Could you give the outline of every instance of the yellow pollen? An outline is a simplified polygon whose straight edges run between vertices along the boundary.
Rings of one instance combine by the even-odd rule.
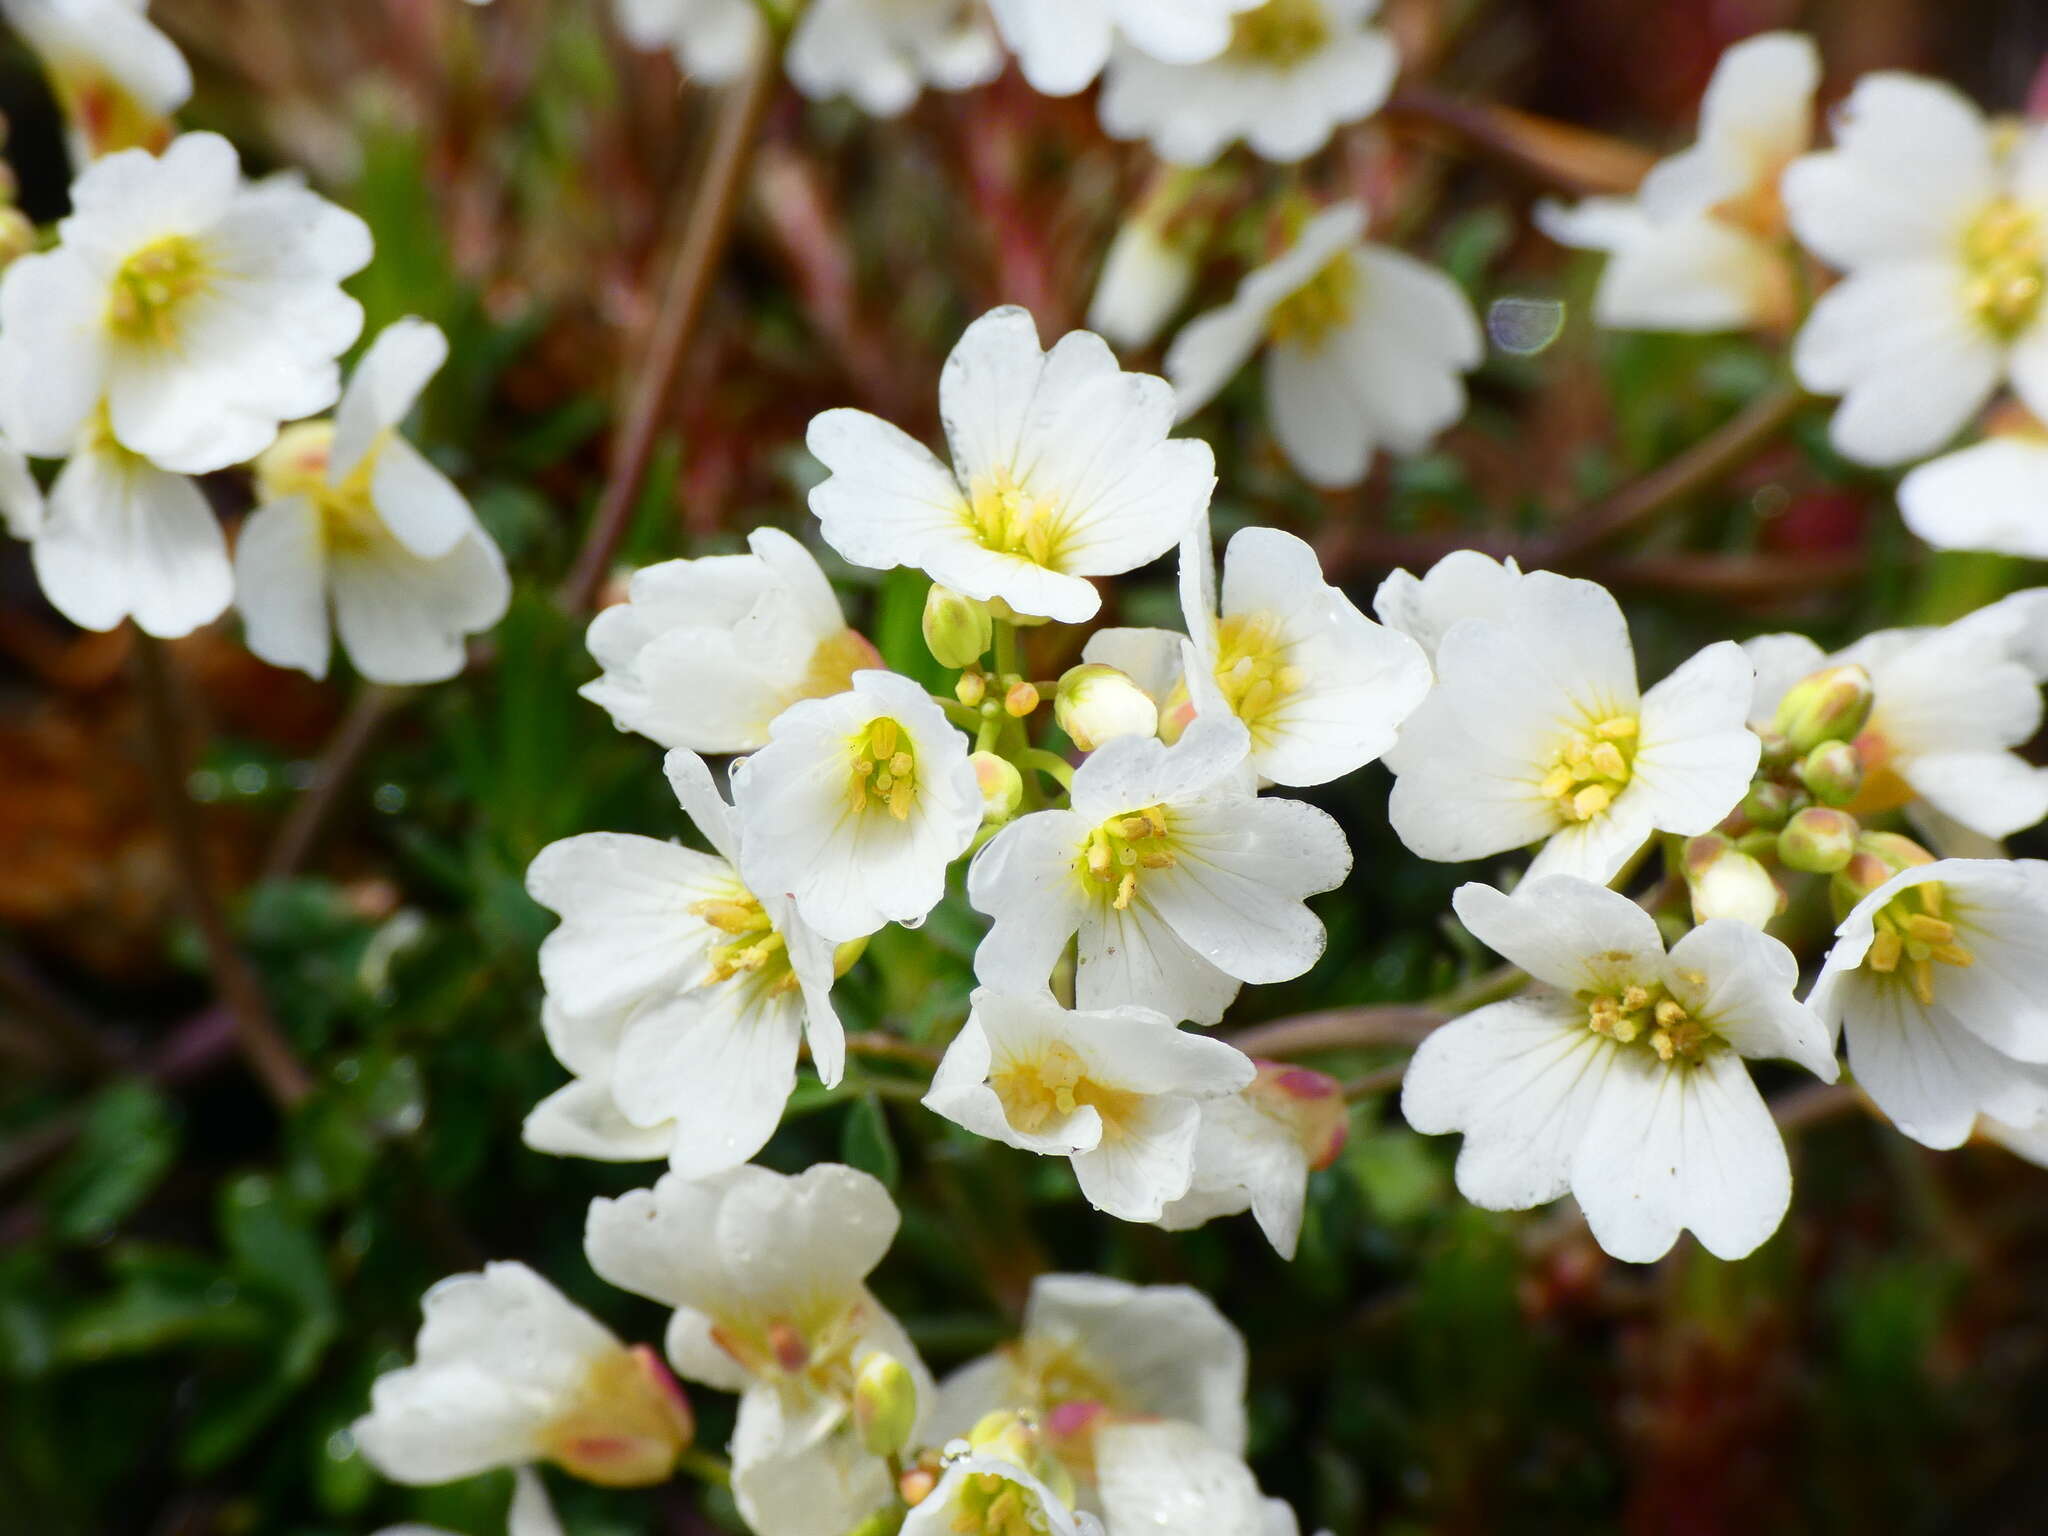
[[[966,510],[967,525],[985,549],[1016,556],[1045,569],[1059,570],[1066,530],[1053,504],[1037,499],[1015,481],[1007,469],[999,469],[974,481]]]
[[[1087,1075],[1086,1064],[1073,1048],[1057,1040],[1043,1047],[1035,1056],[1004,1061],[993,1070],[989,1079],[1011,1125],[1025,1134],[1034,1134],[1057,1119],[1068,1117],[1082,1107],[1093,1107],[1101,1118],[1105,1141],[1119,1135],[1137,1107],[1138,1094],[1097,1083]]]
[[[260,502],[267,504],[295,496],[309,502],[318,516],[323,537],[330,553],[358,554],[391,539],[373,500],[372,485],[383,438],[379,438],[340,485],[331,484],[327,476],[335,427],[329,421],[310,421],[289,425],[255,463]]]
[[[1968,275],[1965,290],[1966,302],[1981,324],[2001,338],[2010,340],[2032,324],[2039,310],[2048,275],[2048,246],[2038,213],[2014,199],[2001,198],[1992,203],[1972,221],[1963,238],[1963,256]]]
[[[896,820],[906,820],[916,798],[915,754],[907,734],[894,718],[880,716],[849,740],[848,804],[852,814],[864,814],[869,808],[884,809]]]
[[[798,982],[789,962],[783,935],[776,932],[761,903],[736,883],[728,896],[698,900],[688,910],[727,939],[707,946],[709,970],[702,985],[716,985],[738,976],[766,989],[770,995],[779,995],[795,988]]]
[[[1562,819],[1573,823],[1589,821],[1606,811],[1631,780],[1639,723],[1634,715],[1615,715],[1598,720],[1568,737],[1552,756],[1540,785],[1540,792],[1553,803]]]
[[[1902,979],[1922,1005],[1933,1004],[1937,964],[1966,969],[1975,963],[1974,953],[1959,941],[1955,921],[1941,916],[1946,904],[1945,891],[1936,881],[1905,889],[1874,916],[1875,929],[1866,961],[1873,972]]]
[[[1587,1010],[1587,1027],[1593,1032],[1624,1046],[1638,1046],[1653,1052],[1661,1061],[1697,1064],[1716,1035],[1710,1026],[1695,1018],[1660,983],[1627,985],[1619,994],[1581,994]]]
[[[1332,39],[1332,26],[1321,0],[1267,0],[1264,4],[1235,18],[1227,58],[1282,69],[1294,67],[1324,49]]]
[[[108,326],[119,339],[130,343],[169,346],[177,342],[179,313],[209,286],[209,275],[204,251],[197,241],[185,235],[162,237],[131,255],[115,273],[107,318]]]
[[[1119,911],[1127,908],[1135,897],[1143,871],[1171,868],[1177,863],[1171,840],[1168,815],[1163,805],[1107,819],[1090,834],[1081,851],[1077,869],[1082,878],[1110,892],[1112,903]]]
[[[1349,251],[1340,251],[1303,285],[1276,305],[1267,318],[1267,334],[1273,342],[1314,350],[1349,322],[1355,312],[1361,278]]]
[[[1261,744],[1273,733],[1276,712],[1306,684],[1303,669],[1288,662],[1289,647],[1281,637],[1279,616],[1261,612],[1228,616],[1220,620],[1215,678],[1228,705]]]

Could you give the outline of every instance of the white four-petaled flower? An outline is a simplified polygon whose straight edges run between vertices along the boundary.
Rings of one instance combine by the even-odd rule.
[[[65,115],[73,161],[80,167],[100,156],[132,148],[159,150],[170,137],[172,116],[192,94],[192,72],[175,44],[146,17],[146,0],[0,0],[0,14],[38,54]]]

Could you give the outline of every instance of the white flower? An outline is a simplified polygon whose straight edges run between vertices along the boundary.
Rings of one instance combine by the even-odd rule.
[[[990,0],[990,9],[1007,45],[1017,56],[1022,72],[1035,90],[1051,96],[1073,95],[1088,86],[1103,69],[1119,36],[1155,58],[1187,64],[1214,57],[1231,42],[1233,14],[1257,5],[1260,0],[1068,0],[1050,4],[1045,0]]]
[[[73,161],[80,166],[99,156],[131,148],[160,150],[172,135],[171,117],[192,94],[191,70],[173,42],[147,19],[144,0],[0,0],[0,13],[40,57],[66,119]]]
[[[2015,1125],[1988,1116],[1978,1118],[1977,1132],[2022,1158],[2039,1166],[2048,1167],[2048,1117],[2027,1126]]]
[[[1441,557],[1421,579],[1398,567],[1384,579],[1375,596],[1375,611],[1381,623],[1410,637],[1422,648],[1433,668],[1443,636],[1457,621],[1467,618],[1493,618],[1505,611],[1523,574],[1513,558],[1498,562],[1476,550],[1458,550]]]
[[[1390,36],[1366,24],[1378,8],[1378,0],[1265,0],[1235,17],[1229,44],[1219,55],[1195,62],[1169,60],[1136,46],[1119,47],[1111,57],[1099,105],[1102,126],[1113,138],[1147,139],[1163,160],[1205,166],[1240,138],[1265,160],[1298,162],[1321,149],[1339,126],[1366,118],[1384,103],[1399,71],[1400,53]]]
[[[620,1043],[634,1016],[630,1006],[584,1015],[571,1014],[555,997],[545,999],[541,1019],[543,1033],[555,1057],[574,1074],[572,1081],[542,1100],[527,1116],[521,1132],[524,1145],[548,1154],[618,1162],[655,1161],[667,1157],[676,1138],[676,1128],[669,1119],[645,1128],[626,1118],[613,1089]]]
[[[1661,1256],[1687,1228],[1718,1258],[1741,1258],[1775,1232],[1789,1202],[1790,1174],[1782,1139],[1740,1058],[1787,1057],[1831,1082],[1838,1073],[1825,1026],[1793,996],[1798,964],[1782,943],[1743,923],[1723,920],[1693,928],[1667,955],[1656,922],[1629,898],[1576,878],[1527,879],[1511,897],[1478,883],[1460,887],[1453,904],[1468,930],[1548,989],[1484,1007],[1440,1027],[1424,1041],[1408,1067],[1401,1104],[1410,1125],[1426,1134],[1465,1133],[1456,1169],[1458,1188],[1473,1203],[1491,1209],[1523,1209],[1574,1193],[1600,1246],[1619,1259],[1646,1262]]]
[[[1126,351],[1148,347],[1185,300],[1197,277],[1196,257],[1143,218],[1132,218],[1121,225],[1107,252],[1088,311],[1088,327]]]
[[[1898,503],[1905,524],[1917,537],[1938,548],[1992,551],[2031,559],[2048,559],[2048,438],[2037,429],[1993,438],[1920,465],[1905,476],[1898,489]]]
[[[29,467],[26,457],[4,439],[0,437],[0,526],[13,537],[26,541],[34,539],[42,529],[47,509],[43,493]]]
[[[62,457],[72,452],[104,403],[109,432],[118,445],[176,473],[200,474],[250,459],[273,441],[280,423],[327,409],[340,393],[336,359],[360,333],[363,311],[339,284],[369,261],[372,242],[363,221],[286,179],[244,184],[235,150],[216,134],[182,135],[159,157],[131,149],[95,162],[77,180],[57,248],[14,261],[0,281],[0,430],[32,457]]]
[[[32,542],[31,557],[43,593],[57,610],[82,629],[113,630],[129,617],[146,632],[166,639],[182,636],[220,616],[232,599],[233,577],[226,538],[206,497],[190,478],[164,471],[113,440],[102,419],[89,426],[54,483]],[[30,514],[23,509],[13,521],[23,523]]]
[[[962,1435],[988,1414],[1003,1409],[1029,1410],[1052,1432],[1056,1443],[1098,1413],[1120,1417],[1168,1417],[1190,1422],[1222,1449],[1241,1456],[1246,1443],[1247,1350],[1241,1334],[1203,1293],[1184,1285],[1139,1286],[1097,1275],[1043,1274],[1033,1279],[1019,1335],[1014,1341],[961,1367],[942,1384],[932,1426],[935,1435]]]
[[[1099,1536],[1100,1526],[1089,1517],[1075,1513],[1068,1502],[1032,1472],[1001,1455],[975,1452],[949,1460],[936,1487],[904,1517],[899,1536],[1011,1536],[1019,1532],[1035,1536]]]
[[[1001,73],[1004,56],[988,18],[957,0],[813,0],[801,13],[784,62],[791,80],[804,95],[821,100],[844,94],[870,114],[886,117],[900,114],[916,100],[924,83],[952,92],[981,84]]]
[[[1205,443],[1167,438],[1174,419],[1173,391],[1159,378],[1122,372],[1105,344],[1090,332],[1073,332],[1042,353],[1032,317],[1020,308],[993,310],[969,327],[947,360],[940,382],[941,412],[954,461],[950,470],[903,432],[863,412],[826,411],[811,422],[807,445],[832,474],[809,495],[827,541],[854,564],[884,569],[911,564],[960,594],[1005,604],[1016,614],[1079,623],[1095,615],[1101,599],[1086,577],[1119,574],[1158,557],[1174,546],[1204,508],[1214,485],[1213,455]]]
[[[1787,688],[1827,666],[1854,664],[1867,669],[1875,692],[1871,713],[1855,743],[1866,776],[1850,813],[1866,817],[1899,810],[1933,831],[1931,813],[1987,838],[2001,839],[2048,817],[2048,773],[2028,763],[2015,751],[2034,736],[2042,720],[2039,680],[2024,656],[2032,620],[2024,603],[1996,604],[1939,629],[1889,629],[1872,634],[1832,657],[1804,637],[1789,633],[1756,638],[1745,645],[1759,677],[1750,717],[1761,728],[1768,724]]]
[[[586,1252],[595,1271],[614,1285],[676,1308],[665,1339],[669,1360],[682,1377],[742,1396],[733,1443],[736,1494],[754,1528],[790,1532],[792,1536],[837,1536],[888,1498],[890,1485],[880,1460],[861,1456],[849,1409],[855,1372],[871,1352],[885,1351],[911,1372],[923,1424],[936,1392],[908,1336],[869,1292],[864,1281],[892,1243],[900,1218],[879,1182],[851,1168],[827,1163],[790,1177],[748,1164],[695,1183],[670,1173],[651,1190],[592,1202],[586,1229]],[[762,1509],[793,1504],[796,1523],[760,1520]]]
[[[1536,209],[1537,225],[1559,242],[1612,253],[1594,295],[1597,323],[1616,329],[1707,332],[1787,325],[1797,305],[1778,183],[1787,166],[1810,147],[1820,63],[1813,41],[1801,34],[1775,31],[1746,39],[1725,51],[1706,90],[1697,144],[1651,169],[1634,198],[1595,197],[1570,210],[1547,202]]]
[[[1227,547],[1219,593],[1205,518],[1183,543],[1179,574],[1184,615],[1198,660],[1190,688],[1197,711],[1228,709],[1250,732],[1252,766],[1268,782],[1305,787],[1339,778],[1378,758],[1394,744],[1401,723],[1418,707],[1431,685],[1429,664],[1414,641],[1365,617],[1342,591],[1325,581],[1316,553],[1305,541],[1279,530],[1255,527],[1237,531]]]
[[[1090,752],[1109,740],[1128,735],[1147,737],[1157,734],[1160,722],[1159,701],[1123,670],[1102,663],[1085,662],[1061,675],[1055,695],[1055,720],[1079,751]],[[1178,636],[1168,638],[1178,644]]]
[[[1709,646],[1644,695],[1639,693],[1626,621],[1611,595],[1594,583],[1534,571],[1513,585],[1495,619],[1461,619],[1446,631],[1436,653],[1438,686],[1406,724],[1387,762],[1396,774],[1389,817],[1405,844],[1424,858],[1453,861],[1482,858],[1543,840],[1529,874],[1575,874],[1602,884],[1611,879],[1655,830],[1691,836],[1709,831],[1741,801],[1758,763],[1761,743],[1746,725],[1755,678],[1749,661],[1732,641]]]
[[[1204,1102],[1189,1193],[1168,1205],[1158,1223],[1169,1230],[1187,1230],[1219,1217],[1251,1210],[1265,1236],[1282,1258],[1293,1259],[1304,1215],[1308,1175],[1313,1168],[1327,1167],[1341,1151],[1348,1133],[1348,1113],[1339,1083],[1324,1074],[1283,1064],[1259,1062],[1256,1080],[1237,1094]]]
[[[2024,1126],[2048,1116],[2048,876],[2038,863],[1948,858],[1902,870],[1859,901],[1843,922],[1808,1001],[1830,1028],[1846,1035],[1849,1064],[1860,1086],[1904,1134],[1931,1147],[1950,1148],[1965,1142],[1978,1115]]]
[[[1202,717],[1173,745],[1127,735],[1091,753],[1075,774],[1069,809],[1035,812],[1006,826],[969,866],[968,893],[974,907],[995,920],[975,955],[980,983],[1004,992],[1041,992],[1069,939],[1078,934],[1077,1003],[1085,1011],[1135,1003],[1193,1023],[1216,1023],[1243,982],[1278,982],[1303,974],[1320,956],[1327,936],[1304,898],[1339,885],[1351,866],[1344,835],[1324,812],[1300,802],[1254,794],[1245,732],[1236,722]]]
[[[767,746],[733,765],[732,785],[746,840],[742,874],[755,890],[789,896],[803,923],[837,943],[865,937],[892,921],[915,927],[944,895],[948,867],[969,848],[981,823],[983,802],[964,737],[918,684],[893,672],[861,671],[848,692],[793,704],[774,721]]]
[[[825,1084],[835,1084],[843,1069],[843,1033],[828,999],[836,965],[833,946],[802,921],[784,896],[755,894],[740,879],[743,825],[718,793],[701,758],[681,750],[669,754],[666,770],[682,805],[717,853],[709,854],[639,836],[599,833],[569,838],[543,849],[527,873],[528,891],[564,921],[541,945],[542,980],[574,1029],[579,1018],[593,1037],[570,1046],[595,1067],[611,1049],[611,1099],[629,1123],[645,1130],[671,1125],[670,1162],[681,1173],[711,1173],[748,1160],[772,1135],[794,1082],[799,1041],[807,1036],[814,1067]],[[614,1044],[604,1045],[605,1030],[619,1030]]]
[[[507,1517],[506,1536],[563,1536],[563,1528],[553,1509],[540,1476],[531,1467],[521,1466],[515,1470],[514,1491]],[[453,1536],[441,1528],[415,1524],[405,1524],[383,1528],[376,1536]]]
[[[727,84],[739,78],[759,51],[769,45],[768,30],[755,0],[614,0],[619,29],[633,46],[649,51],[670,50],[683,72],[709,85]]]
[[[1069,1158],[1084,1196],[1097,1208],[1127,1221],[1153,1221],[1190,1187],[1201,1101],[1234,1092],[1250,1081],[1255,1070],[1249,1058],[1222,1041],[1182,1031],[1167,1016],[1137,1005],[1072,1013],[1046,996],[1003,995],[983,988],[974,992],[970,1017],[948,1048],[923,1102],[935,1112],[979,1134],[1027,1151]]]
[[[1289,459],[1304,476],[1321,486],[1345,486],[1361,481],[1376,450],[1416,454],[1463,415],[1467,403],[1461,375],[1479,365],[1484,351],[1480,327],[1463,292],[1444,273],[1389,247],[1364,243],[1365,209],[1348,201],[1326,209],[1305,225],[1292,248],[1244,278],[1230,304],[1191,320],[1169,347],[1165,366],[1185,417],[1203,406],[1263,346],[1266,351],[1264,383],[1268,423]]]
[[[836,596],[814,557],[800,542],[779,530],[763,526],[747,536],[751,554],[666,561],[633,573],[627,601],[604,608],[590,624],[586,644],[604,673],[578,691],[607,711],[621,729],[635,731],[661,744],[709,754],[746,753],[767,743],[769,723],[793,702],[844,691],[856,670],[882,664],[870,642],[846,625]]]
[[[359,674],[377,683],[406,684],[443,680],[463,670],[466,635],[489,629],[503,616],[512,592],[502,556],[458,489],[396,430],[447,357],[447,341],[437,326],[406,318],[382,332],[363,356],[331,422],[306,422],[287,429],[258,462],[258,504],[242,527],[236,546],[236,589],[249,649],[268,662],[325,677],[331,646],[328,612]]]
[[[1817,301],[1796,340],[1792,362],[1801,383],[1815,392],[1844,396],[1830,429],[1835,448],[1858,462],[1886,466],[1925,457],[1953,437],[2007,380],[2036,416],[2048,416],[2048,331],[2042,302],[2048,283],[2048,132],[2038,124],[1997,128],[1951,86],[1910,75],[1883,72],[1865,77],[1835,115],[1835,149],[1803,157],[1786,172],[1782,190],[1791,225],[1804,245],[1847,275]]]
[[[1231,1453],[1190,1423],[1171,1420],[1106,1424],[1095,1434],[1094,1445],[1101,1502],[1109,1536],[1144,1533],[1148,1536],[1270,1536],[1274,1517],[1241,1455]]]
[[[651,1350],[629,1347],[524,1264],[505,1262],[441,1281],[425,1297],[414,1365],[380,1376],[373,1387],[371,1412],[353,1425],[354,1441],[371,1463],[396,1482],[424,1484],[452,1481],[492,1469],[551,1459],[584,1480],[620,1487],[662,1483],[693,1433],[689,1406]]]

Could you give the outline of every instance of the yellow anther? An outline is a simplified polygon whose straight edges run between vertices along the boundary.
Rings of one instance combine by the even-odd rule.
[[[1274,307],[1267,319],[1267,334],[1272,341],[1314,351],[1350,322],[1358,307],[1362,275],[1349,250],[1339,251],[1309,280]],[[1269,11],[1283,0],[1270,0],[1264,9]]]
[[[1572,820],[1588,821],[1608,809],[1614,798],[1613,791],[1605,785],[1595,784],[1584,786],[1574,792],[1570,803]]]
[[[851,812],[861,814],[871,806],[884,809],[897,820],[906,820],[915,800],[916,771],[915,751],[898,720],[879,716],[849,740],[848,802]]]
[[[1924,913],[1914,913],[1905,918],[1905,930],[1910,937],[1934,944],[1946,943],[1954,937],[1955,931],[1953,924]]]
[[[1963,236],[1963,255],[1967,274],[1964,298],[1978,320],[1995,334],[2008,340],[2025,330],[2037,316],[2048,279],[2048,247],[2037,212],[2013,198],[1999,198],[1978,215]]]
[[[1874,935],[1868,958],[1871,968],[1879,972],[1890,973],[1896,969],[1903,954],[1904,945],[1899,935],[1890,929],[1882,929]]]
[[[984,548],[999,553],[1017,556],[1047,569],[1059,569],[1067,528],[1052,504],[1034,498],[1004,469],[999,469],[973,483],[966,508],[967,526]]]
[[[1711,1028],[1690,1016],[1682,1004],[1669,995],[1661,983],[1630,983],[1619,993],[1581,994],[1587,1009],[1586,1023],[1590,1030],[1623,1046],[1634,1046],[1639,1042],[1664,1062],[1679,1060],[1696,1065],[1714,1036]]]
[[[209,277],[205,252],[190,236],[176,235],[159,239],[131,255],[116,272],[106,320],[109,326],[122,341],[169,346],[177,340],[179,315],[191,299],[207,289]]]
[[[1631,780],[1639,726],[1633,715],[1619,715],[1592,720],[1557,744],[1538,784],[1539,793],[1552,802],[1563,821],[1583,823],[1606,812]]]
[[[1122,875],[1118,883],[1113,903],[1117,910],[1127,909],[1136,892],[1138,878],[1135,871],[1128,871]]]
[[[713,985],[741,977],[775,995],[787,991],[796,984],[782,935],[775,930],[762,905],[737,884],[731,896],[699,900],[688,909],[716,931],[729,936],[728,941],[710,945],[707,950],[708,971],[702,984]]]
[[[1653,1016],[1658,1024],[1668,1029],[1684,1022],[1688,1016],[1684,1008],[1674,1000],[1667,998],[1658,1002],[1655,1006]]]
[[[1169,817],[1163,806],[1156,806],[1107,819],[1091,832],[1082,850],[1077,869],[1083,878],[1106,888],[1116,909],[1125,910],[1136,896],[1141,871],[1171,868],[1178,862],[1171,843]]]

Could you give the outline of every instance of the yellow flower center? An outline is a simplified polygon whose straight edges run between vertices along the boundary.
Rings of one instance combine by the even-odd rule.
[[[330,483],[328,474],[334,431],[331,421],[310,421],[287,426],[256,462],[259,499],[266,504],[294,496],[310,502],[318,515],[327,549],[336,554],[360,553],[391,537],[374,503],[371,489],[381,438],[340,485]]]
[[[775,928],[761,903],[743,887],[734,882],[729,895],[694,902],[688,910],[726,938],[709,946],[707,953],[710,968],[703,985],[714,985],[738,976],[747,978],[772,996],[786,993],[797,986],[797,979],[791,967],[784,938]]]
[[[1079,1342],[1069,1336],[1027,1335],[1006,1347],[1019,1399],[1044,1413],[1065,1403],[1090,1402],[1116,1408],[1121,1397],[1109,1380],[1097,1372],[1085,1357]]]
[[[1066,531],[1054,505],[1034,497],[1015,481],[1007,469],[999,469],[974,481],[966,510],[966,523],[983,547],[991,551],[1016,556],[1044,568],[1058,570]]]
[[[1240,62],[1284,69],[1293,67],[1324,49],[1332,39],[1333,29],[1321,0],[1266,0],[1265,4],[1236,17],[1226,56]]]
[[[1872,971],[1904,980],[1922,1006],[1933,1002],[1936,963],[1965,969],[1975,963],[1974,953],[1960,942],[1957,928],[1951,916],[1944,916],[1947,896],[1941,883],[1929,881],[1904,890],[1874,915],[1875,932],[1867,959]]]
[[[1593,721],[1567,738],[1550,759],[1540,787],[1542,794],[1553,802],[1561,819],[1569,823],[1585,822],[1605,812],[1631,780],[1639,726],[1637,716],[1622,713]]]
[[[694,1425],[686,1400],[654,1353],[643,1347],[611,1350],[592,1365],[571,1406],[543,1429],[539,1438],[545,1456],[582,1480],[609,1487],[643,1487],[668,1480],[680,1451],[691,1441]]]
[[[1271,735],[1279,708],[1304,685],[1305,673],[1288,662],[1289,648],[1279,635],[1280,621],[1274,614],[1262,613],[1229,616],[1221,620],[1215,678],[1230,708],[1261,744]]]
[[[1654,1052],[1661,1061],[1697,1064],[1716,1035],[1710,1026],[1691,1016],[1661,983],[1634,983],[1615,993],[1581,994],[1587,1009],[1587,1026],[1592,1032],[1625,1046],[1638,1046]],[[1704,986],[1704,977],[1691,977]]]
[[[1361,277],[1348,249],[1335,255],[1305,284],[1276,305],[1266,321],[1269,338],[1274,342],[1314,350],[1350,321],[1356,309]]]
[[[1082,878],[1110,894],[1113,905],[1120,910],[1127,908],[1137,891],[1142,871],[1172,868],[1177,862],[1170,837],[1169,821],[1165,806],[1159,805],[1106,820],[1090,833],[1080,856],[1079,869]]]
[[[854,1352],[862,1341],[867,1321],[866,1304],[860,1300],[827,1299],[797,1315],[720,1317],[711,1329],[712,1341],[752,1375],[804,1388],[817,1394],[850,1399],[855,1379]]]
[[[117,337],[129,343],[168,346],[177,341],[179,312],[209,287],[211,277],[203,247],[189,236],[176,235],[160,238],[131,255],[115,273],[106,322]]]
[[[1137,1106],[1138,1094],[1107,1086],[1089,1078],[1082,1057],[1068,1045],[1055,1040],[1030,1057],[1011,1058],[998,1064],[991,1073],[990,1085],[1004,1109],[1009,1124],[1025,1134],[1035,1134],[1054,1121],[1073,1115],[1080,1107],[1093,1107],[1101,1118],[1105,1141],[1119,1134]]]
[[[962,1478],[946,1527],[959,1536],[1044,1536],[1052,1523],[1039,1495],[997,1473],[976,1473]],[[1057,1499],[1072,1502],[1073,1482],[1056,1459],[1046,1453],[1040,1428],[1032,1416],[1011,1410],[997,1410],[982,1418],[966,1435],[970,1453],[996,1458],[1035,1475]]]
[[[2013,199],[2002,198],[1992,203],[1972,221],[1964,236],[1963,251],[1967,272],[1966,299],[1977,320],[2000,338],[2010,339],[2028,327],[2038,314],[2048,274],[2048,247],[2037,212]]]
[[[848,798],[851,811],[861,815],[871,807],[884,808],[898,821],[907,819],[916,797],[915,752],[908,733],[891,717],[877,718],[849,740],[850,761]]]

